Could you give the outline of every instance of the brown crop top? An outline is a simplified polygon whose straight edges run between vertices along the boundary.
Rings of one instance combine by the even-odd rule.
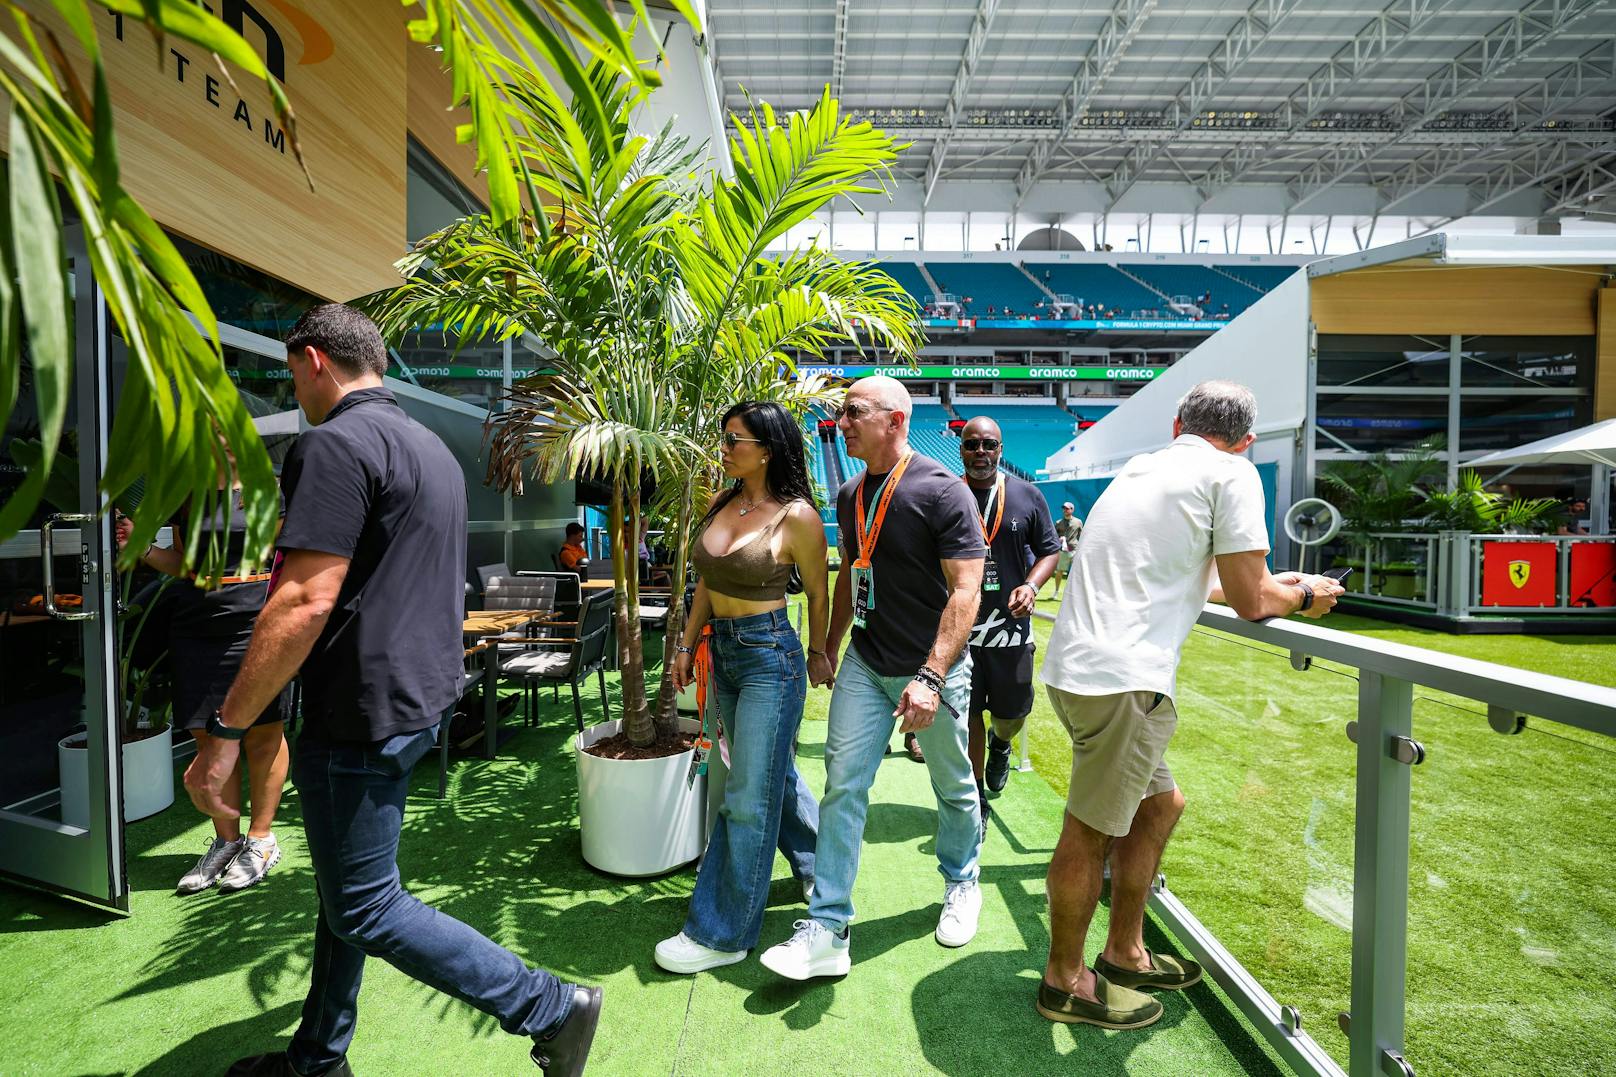
[[[724,555],[715,554],[708,549],[705,541],[706,525],[693,543],[692,560],[694,567],[710,591],[745,601],[772,601],[784,598],[792,568],[792,564],[781,564],[775,561],[767,540],[792,509],[789,503],[753,538],[731,553]]]

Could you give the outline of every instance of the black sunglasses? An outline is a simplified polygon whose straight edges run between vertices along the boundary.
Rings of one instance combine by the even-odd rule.
[[[994,451],[1000,448],[1001,440],[990,438],[971,438],[962,440],[962,446],[967,452],[982,451]]]
[[[741,436],[729,431],[725,431],[721,436],[721,442],[725,448],[733,450],[738,443],[745,442],[760,444],[764,443],[761,439],[745,437]]]

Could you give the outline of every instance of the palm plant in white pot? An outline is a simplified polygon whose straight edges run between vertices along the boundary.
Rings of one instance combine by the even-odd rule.
[[[880,193],[896,148],[887,135],[844,117],[828,91],[812,110],[778,118],[766,104],[739,118],[731,147],[735,176],[725,180],[679,137],[637,135],[629,122],[642,96],[615,72],[597,63],[590,73],[605,111],[547,109],[537,97],[524,153],[544,210],[501,225],[484,216],[465,219],[425,239],[400,265],[408,281],[368,304],[389,336],[434,323],[461,343],[531,334],[554,351],[545,370],[511,388],[506,409],[491,416],[489,479],[519,493],[526,477],[553,483],[585,472],[610,485],[609,526],[614,551],[632,550],[643,513],[642,478],[655,481],[659,513],[670,520],[675,582],[685,578],[693,522],[717,480],[718,417],[737,399],[775,399],[799,415],[813,403],[834,404],[841,392],[821,376],[796,377],[794,355],[821,353],[829,343],[876,344],[901,361],[910,360],[920,340],[914,303],[889,276],[871,263],[846,262],[817,246],[770,258],[768,245],[836,197]],[[580,812],[587,860],[624,874],[653,874],[692,860],[700,851],[699,789],[686,789],[690,729],[681,727],[666,658],[682,627],[683,603],[673,601],[655,703],[647,692],[634,555],[612,558],[623,719],[580,736]],[[633,755],[601,764],[638,765],[659,754],[665,779],[633,778],[639,794],[594,796],[587,755]],[[647,856],[618,856],[631,836],[613,833],[619,825],[639,832]],[[664,788],[677,804],[647,802],[651,788]],[[669,821],[684,837],[651,833]]]

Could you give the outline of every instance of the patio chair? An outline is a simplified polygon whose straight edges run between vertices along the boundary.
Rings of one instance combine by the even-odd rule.
[[[514,576],[513,572],[507,564],[503,563],[493,563],[476,567],[480,591],[486,594],[490,587],[491,581],[495,579]]]
[[[581,582],[579,573],[568,571],[548,571],[522,570],[517,573],[518,578],[547,578],[554,581],[554,609],[564,613],[575,613],[581,604]]]
[[[537,637],[516,641],[537,647],[500,660],[500,676],[524,682],[529,724],[537,722],[536,704],[537,688],[543,683],[550,683],[558,699],[560,685],[566,683],[571,689],[578,731],[585,729],[578,683],[592,673],[597,676],[604,718],[610,720],[609,700],[604,674],[608,656],[607,644],[612,612],[612,596],[609,591],[585,596],[577,622],[553,622],[545,627],[574,627],[577,634],[571,637]]]

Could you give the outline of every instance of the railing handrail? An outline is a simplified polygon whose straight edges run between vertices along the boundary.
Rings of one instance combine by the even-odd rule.
[[[1616,738],[1616,689],[1393,642],[1363,637],[1306,621],[1273,619],[1261,622],[1245,621],[1228,607],[1208,603],[1198,619],[1199,625],[1318,658],[1326,659],[1506,709]]]

